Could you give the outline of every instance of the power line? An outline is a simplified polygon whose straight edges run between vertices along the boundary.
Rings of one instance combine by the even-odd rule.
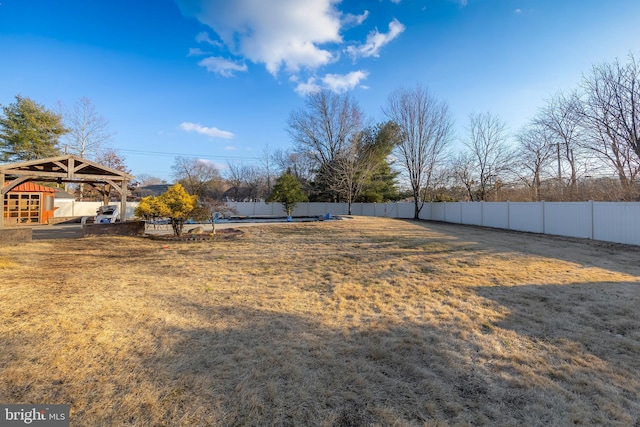
[[[226,156],[217,155],[201,154],[185,153],[165,152],[157,151],[135,150],[129,149],[113,148],[114,150],[119,152],[143,155],[163,157],[191,157],[195,158],[216,159],[229,160],[252,161],[258,161],[261,159],[257,157]]]

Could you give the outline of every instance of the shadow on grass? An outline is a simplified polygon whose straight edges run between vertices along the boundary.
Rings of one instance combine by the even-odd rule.
[[[209,393],[207,400],[218,403],[219,425],[324,425],[347,426],[390,425],[421,425],[430,420],[465,420],[483,418],[487,421],[499,416],[495,408],[477,412],[481,401],[486,400],[489,387],[473,376],[469,366],[461,362],[459,354],[445,343],[439,333],[425,325],[410,327],[380,323],[370,329],[335,331],[307,319],[289,315],[228,307],[220,313],[227,324],[231,318],[233,327],[197,329],[170,329],[165,333],[183,338],[166,364],[169,383],[198,384],[200,394]],[[204,310],[202,314],[207,317],[211,312]]]
[[[573,338],[555,342],[544,330],[540,330],[543,346],[530,341],[536,347],[531,354],[503,348],[504,338],[483,340],[453,323],[442,329],[419,323],[393,323],[382,318],[372,320],[369,326],[337,330],[306,317],[230,306],[210,306],[176,299],[167,302],[173,311],[187,312],[199,319],[200,328],[188,328],[167,324],[157,335],[172,337],[172,343],[141,364],[154,367],[162,394],[159,400],[164,416],[154,422],[178,425],[302,425],[351,426],[396,425],[403,426],[467,424],[472,425],[549,425],[590,424],[625,425],[637,415],[638,404],[630,393],[638,385],[637,362],[615,366],[597,362],[589,355],[572,354],[576,347]],[[562,370],[577,362],[578,386],[571,381],[571,372]],[[479,291],[491,299],[491,289]],[[612,390],[622,395],[611,399]]]
[[[312,314],[290,314],[207,301],[207,293],[199,300],[180,295],[157,294],[164,310],[141,317],[92,317],[86,319],[90,337],[82,340],[86,347],[65,347],[65,331],[48,331],[46,335],[0,337],[3,381],[0,385],[0,396],[11,402],[29,402],[35,396],[48,402],[71,404],[73,425],[188,426],[294,426],[553,425],[633,425],[640,408],[637,398],[640,366],[632,351],[637,344],[637,329],[628,328],[622,338],[608,332],[630,317],[629,326],[637,325],[637,320],[619,300],[637,284],[625,283],[609,287],[604,300],[593,304],[591,295],[607,291],[596,285],[509,287],[507,292],[498,287],[478,288],[478,294],[508,308],[510,314],[491,325],[478,325],[470,330],[457,321],[442,322],[438,325],[373,317],[362,326],[324,324]],[[46,353],[32,355],[29,345],[39,349],[46,339],[54,362],[46,362],[47,373],[31,374],[38,358],[49,360]],[[103,335],[99,326],[120,321],[119,328]],[[108,341],[111,336],[126,346],[112,346]],[[598,323],[597,318],[607,313],[613,316]],[[631,307],[638,301],[626,298]],[[79,334],[86,328],[80,327],[73,331]],[[576,299],[571,307],[566,301]],[[64,367],[66,373],[55,372]]]
[[[509,314],[490,327],[513,331],[519,336],[527,337],[545,359],[537,364],[538,371],[566,393],[578,397],[590,408],[597,408],[606,418],[587,418],[588,424],[625,425],[640,425],[640,406],[636,396],[640,388],[640,311],[640,283],[636,282],[578,283],[563,285],[527,285],[502,287],[498,286],[473,288],[478,295],[491,300],[506,308]]]

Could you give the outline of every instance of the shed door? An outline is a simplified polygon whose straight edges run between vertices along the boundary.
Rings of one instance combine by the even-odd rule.
[[[36,224],[40,222],[40,216],[41,198],[39,193],[9,193],[5,199],[5,217],[9,218],[12,222],[19,224]]]

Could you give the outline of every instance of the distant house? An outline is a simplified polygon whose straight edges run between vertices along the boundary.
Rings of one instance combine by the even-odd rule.
[[[256,189],[254,188],[233,186],[227,190],[223,193],[221,199],[227,202],[252,202],[261,201],[261,199],[256,197]]]
[[[75,195],[61,189],[57,189],[55,195],[55,199],[58,200],[75,200],[76,196]]]
[[[54,197],[57,190],[54,188],[48,187],[31,182],[24,182],[14,188],[5,195],[4,202],[4,223],[8,225],[23,225],[44,224],[48,224],[48,219],[53,217],[55,209],[54,204]]]
[[[153,185],[142,186],[135,188],[131,190],[131,197],[135,200],[139,200],[144,197],[151,196],[158,196],[164,194],[171,186],[171,184],[159,184]]]

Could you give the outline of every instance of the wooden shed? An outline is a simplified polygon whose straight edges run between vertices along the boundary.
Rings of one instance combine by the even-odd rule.
[[[49,218],[53,217],[54,213],[54,196],[56,191],[54,188],[48,187],[31,182],[24,182],[5,194],[4,201],[4,221],[6,225],[24,225],[47,224]]]

